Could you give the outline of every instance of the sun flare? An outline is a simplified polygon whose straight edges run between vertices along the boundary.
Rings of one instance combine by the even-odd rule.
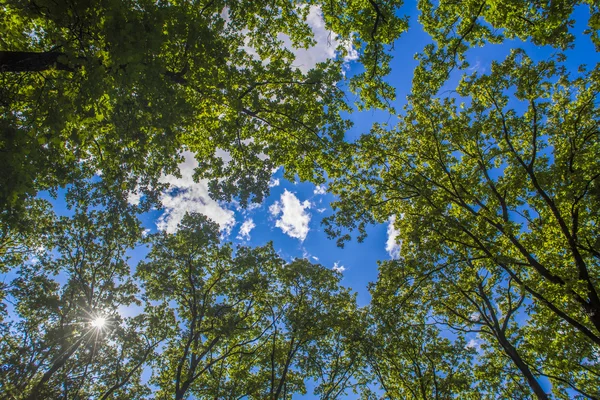
[[[103,317],[98,317],[94,319],[91,322],[92,327],[99,328],[100,328],[104,327],[106,323],[106,319]]]

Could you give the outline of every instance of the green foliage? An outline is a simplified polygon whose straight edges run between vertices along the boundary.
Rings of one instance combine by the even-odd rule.
[[[162,326],[155,329],[170,332],[161,353],[156,355],[156,369],[151,381],[159,388],[158,397],[185,398],[192,393],[195,397],[240,398],[290,398],[293,393],[305,393],[304,381],[310,376],[316,379],[325,398],[336,398],[344,393],[349,378],[347,368],[352,368],[352,360],[345,361],[347,349],[338,347],[345,342],[346,330],[351,329],[356,308],[354,297],[348,291],[339,287],[339,277],[331,271],[302,259],[288,264],[276,254],[271,245],[257,248],[239,247],[234,251],[230,243],[220,245],[218,226],[202,215],[192,214],[183,219],[176,234],[157,234],[150,239],[153,245],[147,260],[138,266],[137,275],[142,279],[148,309],[170,309],[171,318],[155,321]],[[332,356],[341,361],[337,367],[328,365]]]
[[[433,40],[419,53],[408,103],[395,128],[378,124],[352,144],[343,139],[351,124],[341,113],[353,110],[345,91],[357,93],[357,109],[378,108],[393,112],[394,88],[386,81],[394,40],[408,28],[408,20],[399,14],[400,0],[294,1],[117,1],[10,0],[2,3],[0,50],[0,248],[0,391],[8,399],[67,398],[166,398],[287,399],[306,392],[309,379],[321,399],[343,398],[352,391],[363,398],[464,399],[529,398],[599,398],[600,354],[600,152],[600,65],[568,71],[565,53],[575,45],[573,14],[587,10],[587,36],[599,51],[600,9],[594,0],[579,1],[418,1],[419,21]],[[338,196],[334,214],[325,221],[327,231],[342,246],[354,228],[364,240],[368,224],[389,222],[398,233],[399,258],[380,263],[378,281],[371,286],[372,304],[360,310],[351,291],[340,286],[340,275],[306,260],[284,261],[270,245],[252,249],[221,242],[218,226],[201,214],[186,215],[175,234],[159,233],[143,239],[137,215],[159,204],[163,175],[177,174],[183,151],[192,151],[198,162],[195,179],[209,179],[211,194],[216,200],[238,200],[242,206],[264,200],[273,168],[284,167],[286,177],[322,183],[328,178],[330,192]],[[547,60],[535,61],[517,47],[487,73],[466,73],[470,48],[498,44],[513,39],[558,51]],[[297,67],[282,34],[298,49],[315,44],[307,17],[318,11],[337,44],[336,57],[305,71]],[[35,196],[46,189],[54,198],[63,187],[67,216],[56,216],[50,203]],[[353,44],[364,70],[346,80],[344,59]],[[127,251],[142,245],[148,246],[148,255],[136,268],[128,264]],[[456,90],[440,95],[440,89],[458,75]],[[128,195],[135,191],[143,196],[139,206],[128,204]],[[548,394],[542,386],[543,377],[551,383]]]
[[[421,62],[415,71],[412,94],[416,101],[422,94],[435,95],[448,78],[450,73],[456,68],[464,70],[470,67],[466,56],[469,48],[501,43],[506,39],[520,39],[538,46],[550,46],[560,51],[573,47],[575,38],[571,29],[574,24],[572,15],[577,7],[589,6],[588,28],[585,33],[590,36],[598,51],[600,47],[597,19],[600,11],[595,1],[558,0],[549,2],[539,1],[511,0],[507,1],[484,1],[472,0],[461,2],[421,0],[418,5],[421,12],[419,19],[425,31],[430,35],[435,43],[427,45],[416,57]]]
[[[78,208],[72,217],[61,217],[43,243],[44,248],[28,252],[38,257],[22,260],[18,268],[17,276],[7,288],[7,293],[16,315],[1,326],[6,333],[0,343],[2,349],[0,383],[7,398],[57,398],[62,396],[75,397],[100,397],[109,390],[127,397],[130,390],[145,392],[138,382],[143,352],[148,345],[141,331],[145,317],[123,318],[117,309],[136,303],[137,287],[129,276],[129,267],[126,261],[125,251],[135,243],[140,232],[137,227],[126,224],[116,215],[101,211]],[[106,327],[94,327],[93,323],[99,317],[106,321]]]
[[[368,340],[362,345],[374,378],[384,391],[384,398],[427,399],[433,398],[456,399],[468,399],[483,398],[484,391],[478,392],[474,390],[475,381],[472,366],[474,349],[468,347],[462,335],[453,340],[443,337],[439,328],[435,326],[435,321],[431,316],[431,302],[428,298],[426,285],[433,280],[431,276],[414,276],[409,265],[400,265],[396,262],[380,262],[380,272],[377,283],[371,287],[372,301],[369,314],[370,328],[367,335]]]
[[[389,71],[387,48],[407,26],[396,14],[400,0],[335,2],[279,0],[267,3],[258,1],[231,2],[151,1],[122,2],[116,1],[31,1],[12,0],[4,3],[0,25],[4,34],[0,44],[1,113],[0,122],[3,177],[1,183],[0,208],[19,212],[19,202],[39,192],[100,174],[109,187],[108,196],[125,196],[134,189],[143,194],[148,207],[163,187],[157,179],[164,173],[175,173],[181,150],[190,149],[199,159],[198,177],[213,179],[213,196],[227,200],[239,195],[242,204],[263,200],[272,167],[284,165],[288,176],[300,175],[301,179],[323,179],[323,173],[350,123],[340,117],[340,111],[348,111],[342,88],[342,59],[348,52],[347,43],[352,42],[365,66],[365,77],[355,76],[349,85],[362,97],[364,107],[378,107],[393,97],[393,89],[382,80]],[[318,64],[308,72],[294,66],[294,57],[278,35],[286,34],[296,48],[314,44],[313,34],[305,19],[314,7],[322,12],[326,26],[339,43],[337,59]],[[215,153],[223,149],[233,157],[226,166]]]
[[[83,206],[75,208],[72,217],[61,217],[45,240],[43,249],[27,249],[6,291],[7,301],[12,305],[11,318],[0,322],[3,337],[0,341],[0,383],[4,396],[13,399],[26,399],[70,397],[81,398],[147,398],[151,390],[141,379],[144,369],[152,372],[151,381],[159,398],[215,397],[220,398],[291,398],[293,393],[306,393],[305,380],[315,379],[318,393],[326,399],[338,398],[355,385],[352,372],[361,367],[358,353],[352,348],[358,315],[354,295],[339,286],[340,275],[304,259],[287,263],[277,255],[271,245],[257,248],[234,247],[229,243],[220,243],[218,225],[199,214],[186,215],[175,234],[157,234],[143,240],[152,246],[146,260],[138,265],[136,275],[132,277],[125,252],[141,242],[140,228],[123,218],[124,213],[113,213]]]
[[[531,373],[549,376],[557,396],[566,396],[565,388],[594,395],[597,376],[585,368],[596,370],[595,358],[600,341],[599,262],[596,248],[599,206],[595,188],[600,177],[597,97],[598,93],[598,69],[583,70],[573,77],[566,73],[561,58],[535,63],[522,50],[515,50],[504,62],[494,64],[489,74],[464,76],[456,92],[463,98],[419,99],[416,94],[395,130],[377,126],[354,145],[353,168],[329,187],[341,197],[336,204],[338,212],[328,220],[330,234],[336,235],[341,227],[364,229],[366,223],[392,221],[399,234],[403,264],[396,273],[418,280],[429,289],[435,315],[444,316],[445,323],[456,328],[458,313],[471,330],[475,324],[467,320],[472,311],[484,315],[482,307],[488,311],[487,328],[479,328],[492,339],[484,359],[505,352],[517,365],[522,354],[528,354]],[[557,357],[545,346],[549,335],[564,346],[556,354],[567,351],[569,344],[560,338],[559,331],[581,344],[580,351],[570,351],[561,368],[556,368]],[[485,299],[498,303],[501,319],[521,313],[521,318],[528,318],[528,329],[498,328],[494,322],[496,308],[485,304]],[[510,311],[525,298],[529,299],[526,311]],[[494,296],[512,283],[515,292],[505,292],[503,301]],[[546,326],[562,326],[551,335]],[[412,277],[405,267],[418,268]],[[482,374],[478,379],[490,383],[490,378]],[[503,371],[507,368],[497,363],[496,371]]]

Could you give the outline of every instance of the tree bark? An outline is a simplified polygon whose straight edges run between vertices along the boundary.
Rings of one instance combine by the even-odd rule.
[[[62,56],[65,56],[65,53],[52,51],[48,52],[33,52],[11,51],[0,51],[0,72],[32,72],[43,71],[53,69],[72,72],[76,69],[57,60]]]
[[[74,344],[70,346],[68,350],[55,360],[49,370],[44,373],[42,377],[35,385],[31,390],[29,394],[26,398],[26,400],[36,400],[40,398],[39,393],[45,384],[51,379],[55,372],[62,368],[67,361],[77,350],[80,346],[83,341],[87,336],[83,334]]]
[[[548,396],[542,388],[538,381],[533,374],[529,367],[524,361],[521,357],[517,350],[508,340],[502,333],[498,339],[501,345],[505,350],[505,351],[526,379],[530,387],[534,393],[538,400],[548,400]]]

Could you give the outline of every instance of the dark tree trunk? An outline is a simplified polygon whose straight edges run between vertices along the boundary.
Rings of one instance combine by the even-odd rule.
[[[507,354],[518,368],[526,379],[530,387],[534,393],[538,400],[548,400],[548,396],[542,388],[540,384],[531,371],[529,367],[521,357],[517,350],[508,340],[503,333],[499,334],[498,339],[501,345],[504,349]]]
[[[61,52],[31,52],[9,51],[0,51],[0,72],[33,72],[54,69],[73,72],[75,69],[66,64],[58,61],[59,57],[66,55]]]
[[[41,398],[39,394],[43,387],[52,377],[58,370],[62,368],[71,356],[77,351],[86,336],[85,334],[74,343],[70,346],[66,352],[62,354],[59,358],[55,360],[49,370],[45,372],[41,379],[34,386],[29,394],[26,398],[28,400],[36,400]]]

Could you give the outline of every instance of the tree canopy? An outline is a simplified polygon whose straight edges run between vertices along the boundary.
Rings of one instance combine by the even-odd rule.
[[[164,399],[287,399],[311,393],[321,399],[529,399],[600,399],[600,8],[596,1],[418,1],[418,18],[408,20],[400,0],[296,1],[7,0],[1,5],[0,70],[0,274],[0,394],[7,399]],[[208,179],[211,198],[248,207],[267,198],[274,169],[282,167],[286,178],[327,185],[335,200],[323,223],[327,234],[343,247],[358,230],[358,242],[366,239],[370,225],[387,224],[398,253],[378,263],[378,280],[368,285],[371,303],[359,307],[353,290],[342,285],[342,274],[308,259],[283,256],[271,242],[255,247],[233,243],[214,221],[199,213],[187,213],[173,232],[146,233],[139,215],[162,207],[160,197],[169,187],[163,177],[178,174],[186,151],[197,160],[194,180]],[[406,56],[397,39],[418,24],[429,39],[416,55],[410,93],[398,112],[391,57]],[[298,65],[294,52],[317,42],[310,20],[317,17],[329,33],[330,55],[314,65]],[[398,121],[394,124],[375,123],[355,140],[347,139],[354,110],[378,109]],[[510,50],[485,69],[474,68],[470,55],[476,47],[510,46]],[[582,39],[590,43],[589,66],[571,57]],[[144,252],[140,262],[131,260],[133,251]],[[133,193],[141,198],[139,205],[127,200]]]
[[[424,89],[420,86],[436,81],[420,81],[426,76],[447,78],[449,69],[467,66],[445,62],[448,54],[431,46],[429,55],[421,59],[422,76],[417,70],[411,96],[397,127],[376,126],[352,145],[350,168],[332,183],[331,190],[339,195],[336,214],[326,220],[331,236],[338,236],[340,245],[351,237],[339,228],[358,228],[363,239],[367,223],[390,221],[398,233],[399,259],[380,271],[378,285],[396,284],[398,288],[388,294],[402,304],[406,297],[417,296],[428,317],[459,335],[474,333],[486,343],[477,358],[486,371],[477,377],[503,398],[519,398],[534,393],[537,398],[550,398],[538,381],[542,376],[551,380],[553,395],[563,399],[575,394],[592,398],[598,397],[599,294],[600,268],[598,253],[598,199],[596,188],[599,184],[598,65],[570,70],[565,56],[559,53],[543,61],[534,61],[521,49],[514,49],[506,59],[492,64],[491,72],[463,74],[452,96],[435,95],[437,88]],[[571,45],[573,39],[567,31],[569,20],[560,16],[562,29],[558,19],[547,18],[546,43],[561,49]],[[536,44],[541,40],[535,31],[519,30],[526,26],[521,24],[511,29],[508,25],[498,38],[526,35]],[[473,40],[493,40],[490,31],[481,24],[483,31],[467,37]],[[486,22],[501,27],[490,17]],[[441,13],[441,5],[431,15]]]
[[[198,177],[214,178],[213,196],[227,200],[238,194],[242,202],[263,199],[272,168],[283,164],[290,177],[297,173],[304,179],[322,179],[322,171],[327,169],[328,158],[350,124],[339,113],[349,109],[342,86],[342,61],[351,45],[360,51],[364,73],[351,79],[349,86],[361,96],[364,107],[376,107],[393,97],[393,91],[382,79],[389,71],[389,55],[386,48],[406,27],[405,21],[395,15],[401,1],[300,2],[284,0],[272,2],[188,1],[82,1],[26,1],[9,1],[3,5],[0,68],[2,75],[2,131],[3,177],[0,204],[3,210],[11,210],[40,190],[52,189],[100,174],[112,195],[134,190],[146,195],[146,202],[155,203],[161,174],[175,172],[183,148],[193,151],[200,163]],[[337,57],[304,70],[295,66],[293,52],[284,46],[282,34],[296,47],[307,47],[315,41],[305,19],[315,6],[322,14],[327,28],[335,33]],[[226,166],[216,154],[218,149],[230,153],[232,160]]]

